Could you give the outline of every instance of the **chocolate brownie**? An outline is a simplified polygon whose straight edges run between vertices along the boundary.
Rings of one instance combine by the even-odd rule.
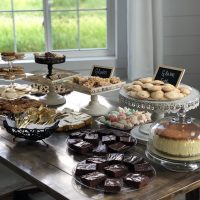
[[[140,156],[135,155],[131,155],[126,157],[125,157],[123,161],[124,164],[130,169],[135,170],[134,167],[135,164],[139,164],[144,162],[144,158]]]
[[[84,184],[91,187],[95,187],[101,183],[105,181],[106,177],[106,175],[102,173],[98,172],[93,172],[88,174],[87,174],[80,177],[82,182],[84,183],[82,184]]]
[[[76,132],[71,133],[69,137],[72,138],[84,138],[85,134],[86,133],[78,131]]]
[[[71,144],[71,148],[78,152],[82,154],[86,153],[92,150],[93,146],[93,145],[85,141],[81,141],[81,142],[76,143],[72,145]]]
[[[121,189],[122,185],[119,179],[113,179],[107,178],[104,183],[104,191],[107,192],[119,192]]]
[[[100,128],[102,129],[97,129],[97,132],[102,139],[102,136],[110,135],[114,134],[113,133],[112,129],[104,128]]]
[[[108,156],[106,158],[110,165],[111,164],[117,164],[121,163],[124,157],[124,154],[116,153],[111,153],[106,155]]]
[[[150,177],[154,175],[154,171],[151,165],[149,164],[151,163],[145,162],[140,164],[136,164],[135,163],[134,168],[135,173],[139,173]]]
[[[99,139],[99,138],[98,134],[88,133],[87,133],[84,138],[84,140],[94,145],[98,145]]]
[[[137,188],[137,189],[143,187],[147,185],[150,181],[149,177],[144,175],[132,173],[130,173],[126,175],[123,179],[124,182],[127,186]]]
[[[124,165],[118,164],[113,164],[115,165],[111,165],[104,168],[104,170],[105,174],[111,177],[117,178],[125,175],[127,171],[127,169]]]
[[[80,138],[71,138],[73,139],[69,139],[67,140],[68,146],[72,147],[70,146],[79,142],[84,141]]]
[[[96,156],[86,159],[86,163],[95,163],[97,166],[97,170],[101,170],[108,165],[108,161],[103,157],[98,156],[94,157]]]
[[[108,144],[106,145],[112,144],[116,142],[116,136],[112,135],[105,135],[107,136],[102,136],[102,143],[104,144]]]
[[[90,164],[86,163],[79,163],[76,168],[75,174],[78,176],[93,172],[97,170],[96,164],[94,163],[88,163]]]
[[[113,144],[112,144],[108,146],[109,153],[110,152],[117,152],[115,153],[123,152],[129,148],[129,146],[127,146],[127,145],[120,142],[118,142]]]
[[[119,141],[127,145],[131,146],[136,144],[136,140],[132,137],[131,136],[129,137],[121,137],[120,136]]]
[[[115,136],[116,134],[117,138],[118,139],[121,137],[128,137],[129,135],[127,132],[118,130],[114,130],[113,134],[114,133]]]
[[[100,155],[105,155],[107,152],[107,148],[106,144],[99,144],[94,150],[93,148],[93,153]]]

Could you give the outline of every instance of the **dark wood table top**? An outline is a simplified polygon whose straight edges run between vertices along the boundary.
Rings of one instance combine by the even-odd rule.
[[[34,142],[18,139],[13,143],[13,137],[2,128],[0,129],[0,162],[4,164],[55,198],[60,200],[73,199],[88,199],[92,198],[97,199],[115,200],[122,199],[126,200],[130,199],[145,200],[171,199],[178,194],[183,193],[187,193],[200,187],[200,170],[196,170],[195,172],[182,173],[172,172],[154,163],[152,163],[156,170],[156,177],[153,178],[150,184],[142,189],[126,193],[123,192],[111,195],[99,193],[95,191],[79,187],[75,182],[72,175],[72,171],[78,162],[85,159],[82,156],[69,151],[66,144],[66,139],[69,133],[55,133],[44,141],[50,146],[47,147],[42,141]],[[79,93],[73,92],[66,97],[67,100],[66,105],[77,110],[87,102],[89,101],[89,96]],[[112,107],[109,102],[116,105],[118,100],[116,94],[114,95],[108,94],[106,99],[102,98],[101,99],[108,107]],[[133,150],[144,155],[145,147],[146,146],[138,144]],[[116,101],[111,102],[112,98]]]

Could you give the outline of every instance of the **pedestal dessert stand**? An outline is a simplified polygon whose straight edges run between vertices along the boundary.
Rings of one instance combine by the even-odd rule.
[[[66,77],[60,79],[54,80],[52,80],[48,78],[47,79],[45,74],[43,75],[40,74],[40,75],[27,74],[26,78],[24,78],[24,80],[39,84],[43,85],[47,85],[49,88],[49,92],[45,95],[41,97],[40,96],[40,100],[46,104],[46,105],[50,105],[52,106],[57,105],[61,105],[65,103],[66,101],[65,97],[56,93],[55,90],[55,84],[60,84],[64,82],[77,73],[67,70],[54,70],[57,72],[64,73],[62,74],[66,73]]]
[[[86,87],[85,87],[75,84],[68,82],[66,82],[67,87],[71,88],[71,90],[77,91],[82,93],[90,95],[91,97],[89,104],[85,107],[81,109],[81,111],[88,114],[92,116],[99,116],[107,114],[109,110],[108,107],[107,107],[100,102],[98,98],[98,95],[109,92],[112,92],[116,90],[119,90],[124,83],[125,85],[125,82],[122,82],[108,86],[99,87],[90,89]]]
[[[143,110],[148,111],[152,113],[152,120],[153,122],[158,120],[159,119],[163,118],[166,113],[176,113],[181,109],[179,108],[183,108],[186,112],[192,109],[198,108],[200,95],[199,91],[194,88],[188,86],[186,86],[190,88],[191,92],[188,96],[184,97],[183,99],[166,101],[148,100],[143,100],[134,98],[129,96],[124,88],[121,88],[119,96],[119,100],[121,105],[136,109],[137,110]],[[151,129],[152,125],[152,123],[142,125],[131,130],[131,134],[133,134],[136,138],[140,140],[140,141],[147,142],[149,137],[149,133]]]

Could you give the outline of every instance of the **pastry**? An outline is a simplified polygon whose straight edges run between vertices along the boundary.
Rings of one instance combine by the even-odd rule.
[[[143,83],[151,83],[153,79],[152,77],[148,77],[144,78],[140,78],[139,81],[141,81]]]
[[[145,186],[149,184],[150,180],[148,176],[143,175],[136,173],[130,173],[126,175],[123,179],[124,182],[127,186],[137,188],[137,189]]]
[[[118,164],[113,164],[115,165],[111,165],[104,168],[104,173],[109,176],[113,178],[117,178],[121,177],[125,175],[127,171],[127,169],[124,165]]]
[[[167,92],[163,95],[168,99],[173,100],[179,99],[180,98],[180,94],[175,91],[169,91],[171,92]]]
[[[153,85],[152,87],[148,88],[148,90],[153,92],[162,90],[162,86],[158,85]]]
[[[155,100],[159,100],[164,98],[164,92],[160,90],[160,91],[151,92],[151,98]]]
[[[169,155],[176,156],[187,157],[200,155],[200,138],[196,136],[199,134],[200,127],[198,126],[200,125],[192,124],[187,123],[186,125],[182,124],[171,123],[162,124],[157,127],[154,132],[153,141],[153,145],[155,149],[161,152]]]
[[[143,83],[140,81],[133,81],[132,84],[134,85],[138,85],[143,86]]]
[[[177,89],[181,90],[179,91],[185,95],[189,95],[191,91],[190,90],[189,88],[182,86]]]
[[[150,93],[147,91],[143,90],[141,91],[140,91],[136,93],[136,97],[140,99],[146,99],[150,97]]]
[[[142,85],[143,89],[147,89],[148,90],[153,87],[153,84],[149,83],[145,83],[144,85],[143,83],[143,87]]]
[[[165,83],[163,81],[159,80],[153,80],[151,83],[155,85],[164,85]]]
[[[86,185],[90,187],[95,187],[100,184],[104,182],[106,178],[106,175],[100,172],[94,172],[87,174],[80,177],[82,182]]]
[[[172,85],[170,84],[166,84],[162,86],[162,90],[165,92],[170,92],[174,90],[176,88]]]
[[[120,181],[121,180],[115,179],[107,178],[104,183],[104,191],[107,192],[119,192],[121,189],[122,185]]]

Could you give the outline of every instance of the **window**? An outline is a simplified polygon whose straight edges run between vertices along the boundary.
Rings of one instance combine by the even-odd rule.
[[[114,55],[114,49],[115,34],[114,27],[114,0],[36,0],[3,0],[0,5],[0,51],[36,52],[39,51],[58,51],[76,56],[85,55]]]

